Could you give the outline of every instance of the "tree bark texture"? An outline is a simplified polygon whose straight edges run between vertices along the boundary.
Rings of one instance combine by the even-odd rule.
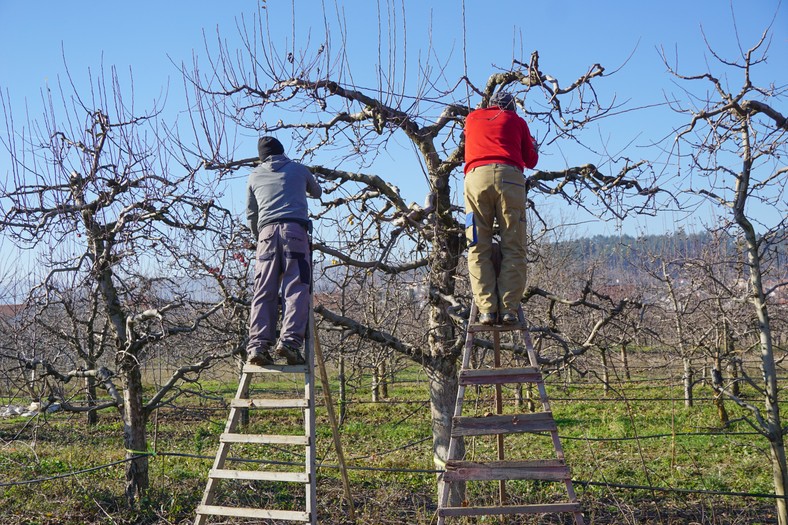
[[[450,437],[458,387],[457,360],[443,359],[427,370],[430,378],[430,395],[433,437],[433,454],[436,468],[440,469],[444,468],[449,455]],[[455,482],[450,484],[450,490],[448,502],[448,506],[460,506],[465,498],[465,483]],[[465,454],[465,446],[464,441],[460,436],[456,445],[455,457],[463,458]],[[438,495],[443,489],[443,484],[439,476]]]
[[[745,116],[741,120],[742,168],[736,179],[736,189],[733,210],[734,219],[743,234],[748,265],[751,294],[750,301],[753,306],[755,318],[757,322],[765,396],[765,408],[774,486],[776,495],[781,497],[776,500],[779,525],[788,525],[788,503],[785,498],[788,481],[788,472],[779,405],[779,395],[777,370],[772,343],[771,324],[762,277],[761,260],[757,233],[746,214],[746,206],[750,190],[750,179],[752,168],[752,159],[749,117]]]
[[[124,445],[126,449],[126,458],[130,460],[126,469],[126,486],[125,493],[128,504],[133,507],[136,500],[145,495],[149,485],[146,428],[147,415],[143,403],[143,392],[141,372],[139,366],[135,363],[124,371],[124,390],[123,394],[124,404],[122,410],[124,433]]]

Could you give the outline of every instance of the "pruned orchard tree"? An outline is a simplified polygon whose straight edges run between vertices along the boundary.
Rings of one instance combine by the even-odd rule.
[[[776,280],[768,277],[780,268],[774,264],[775,247],[783,243],[788,232],[788,202],[785,197],[788,169],[784,160],[788,152],[788,119],[781,112],[779,106],[787,101],[788,85],[756,84],[757,67],[767,59],[770,40],[767,30],[758,43],[747,49],[740,45],[741,55],[731,60],[721,57],[708,45],[718,67],[724,69],[725,76],[713,70],[690,76],[683,74],[665,56],[665,63],[687,91],[687,96],[669,101],[677,112],[687,115],[689,123],[677,133],[674,151],[691,176],[691,189],[686,191],[724,210],[728,228],[741,242],[747,287],[740,297],[750,303],[757,330],[762,378],[745,378],[763,396],[764,404],[760,407],[737,395],[726,385],[717,387],[749,414],[747,421],[769,441],[779,523],[788,525],[788,504],[785,498],[788,479],[784,438],[786,431],[783,425],[779,405],[780,398],[769,299],[788,285],[782,272]]]
[[[463,119],[473,108],[486,106],[495,90],[506,89],[515,94],[522,113],[532,124],[545,149],[555,140],[583,141],[580,133],[589,122],[605,117],[613,105],[599,99],[592,85],[605,79],[605,69],[596,63],[567,83],[542,70],[537,52],[504,68],[493,68],[487,78],[448,77],[449,65],[435,62],[433,50],[425,50],[418,75],[406,76],[410,64],[396,62],[405,52],[391,53],[373,68],[380,73],[364,85],[357,84],[344,48],[348,45],[346,29],[334,26],[322,39],[311,33],[301,48],[294,37],[284,46],[275,46],[267,17],[275,6],[267,5],[252,20],[240,24],[241,49],[230,48],[220,35],[210,55],[182,69],[192,87],[194,125],[204,133],[198,141],[205,164],[223,177],[239,170],[246,174],[257,162],[254,150],[242,152],[232,150],[233,141],[219,140],[215,136],[276,134],[286,145],[286,154],[309,164],[325,188],[321,205],[312,207],[315,220],[314,249],[317,264],[327,259],[381,274],[420,272],[429,303],[421,337],[410,339],[383,326],[370,326],[319,305],[316,310],[323,320],[394,350],[423,366],[430,380],[434,459],[438,466],[446,460],[457,385],[457,360],[465,333],[449,316],[449,308],[461,309],[470,305],[466,287],[458,285],[463,279],[465,239],[461,192],[457,191],[463,160]],[[605,158],[616,171],[602,172],[592,163],[579,163],[559,171],[529,172],[530,192],[623,218],[634,210],[649,209],[655,195],[647,162]],[[390,175],[375,171],[386,156],[397,159],[398,184],[420,183],[424,195],[423,206],[409,201]],[[533,292],[558,301],[562,292],[537,289]],[[615,309],[600,309],[600,322],[616,314]],[[593,338],[595,324],[586,328],[584,343]],[[412,173],[403,172],[405,156],[413,163]],[[638,197],[631,207],[626,202],[626,195]],[[570,350],[573,356],[591,344]],[[336,230],[352,232],[340,239]],[[378,27],[393,27],[386,20]],[[568,306],[579,299],[565,299]]]
[[[16,348],[12,356],[52,387],[45,395],[68,410],[93,412],[106,408],[117,409],[123,422],[123,444],[127,457],[126,496],[131,504],[149,487],[146,424],[151,411],[179,396],[177,385],[185,378],[194,378],[216,358],[239,352],[238,331],[225,331],[222,342],[211,341],[210,352],[191,339],[193,364],[178,366],[147,400],[143,392],[142,368],[157,344],[165,340],[172,349],[182,337],[195,338],[211,318],[233,305],[233,292],[204,292],[211,279],[232,255],[232,221],[228,212],[216,205],[217,187],[202,180],[182,151],[174,148],[177,128],[165,129],[158,120],[158,108],[144,114],[134,111],[133,93],[124,92],[115,70],[87,82],[85,90],[78,90],[74,78],[43,94],[45,114],[20,126],[9,112],[10,103],[2,102],[10,128],[5,146],[11,158],[12,174],[0,184],[0,233],[22,250],[37,269],[29,278],[35,281],[26,303],[33,308],[38,324],[45,326],[54,347],[34,356],[27,347]],[[66,386],[74,377],[88,380],[88,399],[81,404],[65,398]],[[67,322],[54,323],[51,316],[63,314]],[[105,391],[101,399],[94,393],[97,387]]]

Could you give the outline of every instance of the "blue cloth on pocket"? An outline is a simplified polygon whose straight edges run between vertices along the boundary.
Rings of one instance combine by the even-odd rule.
[[[468,243],[468,247],[473,246],[477,244],[478,240],[477,231],[473,211],[466,214],[465,222],[466,232],[466,236]]]

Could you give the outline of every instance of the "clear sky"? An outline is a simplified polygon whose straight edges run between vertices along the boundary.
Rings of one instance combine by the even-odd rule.
[[[753,44],[771,23],[773,36],[768,62],[755,81],[788,85],[788,4],[774,0],[553,1],[445,0],[295,0],[268,0],[265,4],[276,32],[274,39],[283,46],[291,46],[294,33],[297,48],[323,38],[326,27],[322,13],[328,13],[330,33],[339,31],[333,23],[339,12],[347,21],[348,50],[351,67],[362,80],[378,60],[378,9],[406,22],[406,32],[397,36],[395,47],[406,56],[414,72],[431,39],[435,55],[447,63],[448,81],[455,81],[467,63],[468,75],[476,85],[483,85],[494,66],[507,67],[513,58],[527,58],[533,50],[539,50],[542,70],[567,84],[582,75],[593,63],[601,63],[609,72],[623,66],[620,72],[599,83],[602,95],[634,107],[662,104],[665,92],[678,91],[662,64],[657,48],[665,48],[687,74],[703,73],[711,59],[703,41],[703,34],[719,53],[734,60],[739,54],[736,34],[745,49]],[[242,14],[250,18],[260,1],[140,0],[133,2],[53,2],[0,0],[0,86],[19,125],[28,110],[33,117],[41,113],[40,90],[64,78],[64,58],[78,85],[92,71],[115,66],[122,72],[132,71],[136,104],[142,108],[167,93],[166,112],[184,112],[182,80],[175,64],[191,61],[192,54],[204,55],[204,33],[214,39],[218,30],[231,46],[238,42],[236,24]],[[598,140],[615,149],[631,142],[646,143],[683,122],[661,107],[603,122],[592,131]],[[539,168],[546,170],[599,161],[569,145],[557,143],[543,150]],[[638,220],[623,226],[626,232],[673,230],[678,217],[668,214],[647,223]],[[410,176],[423,180],[420,174],[409,174],[400,163],[381,167],[382,174],[401,187],[406,187]],[[583,224],[587,233],[611,233],[613,225]],[[7,152],[0,152],[0,177],[9,173]],[[252,141],[246,157],[255,154]],[[466,29],[465,45],[462,38],[463,22]],[[8,133],[5,121],[0,134]]]

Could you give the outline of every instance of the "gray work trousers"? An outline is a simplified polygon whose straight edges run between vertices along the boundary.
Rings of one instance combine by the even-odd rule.
[[[300,348],[304,341],[309,318],[310,298],[311,266],[308,239],[306,228],[300,224],[291,222],[283,222],[265,225],[259,232],[255,266],[254,289],[249,322],[249,339],[247,350],[265,350],[273,347],[276,337],[276,329],[280,296],[283,313],[279,341],[293,347]]]

